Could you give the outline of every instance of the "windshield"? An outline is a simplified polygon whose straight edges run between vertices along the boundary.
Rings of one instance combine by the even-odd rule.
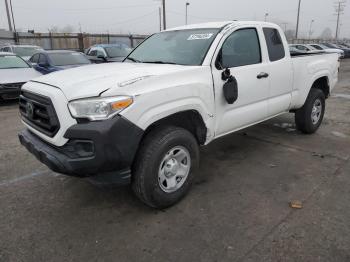
[[[63,53],[52,53],[48,55],[51,60],[53,65],[56,66],[79,65],[80,64],[90,64],[91,62],[83,55],[79,53],[75,52],[65,52]]]
[[[42,50],[38,47],[14,47],[13,50],[14,48],[14,53],[20,56],[31,56],[36,53],[40,50]]]
[[[211,44],[219,30],[220,29],[190,29],[192,30],[187,30],[163,32],[153,35],[139,45],[130,55],[127,59],[135,62],[152,63],[164,63],[186,65],[201,65]]]
[[[312,47],[318,50],[323,50],[323,48],[321,46],[317,45],[312,45]]]
[[[18,57],[13,55],[12,56],[8,56],[4,55],[6,56],[0,56],[0,69],[4,69],[19,68],[28,68],[30,67],[25,61]]]
[[[131,50],[128,46],[124,45],[117,45],[115,46],[105,47],[105,50],[109,58],[110,57],[112,58],[117,57],[125,57],[129,54]]]

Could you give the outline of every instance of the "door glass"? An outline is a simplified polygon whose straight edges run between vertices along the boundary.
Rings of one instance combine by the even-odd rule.
[[[268,50],[269,58],[271,62],[280,60],[284,58],[285,56],[285,52],[283,43],[280,35],[277,29],[271,28],[264,28],[263,30],[265,37],[267,45]]]
[[[258,35],[256,29],[252,28],[238,30],[231,34],[225,41],[223,45],[219,56],[219,60],[221,60],[221,68],[230,68],[261,63],[261,56],[260,45]]]

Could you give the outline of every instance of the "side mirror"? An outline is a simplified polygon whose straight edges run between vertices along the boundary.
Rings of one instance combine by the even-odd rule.
[[[44,68],[48,67],[48,64],[46,63],[38,63],[37,65]]]
[[[225,83],[223,87],[223,90],[224,96],[228,104],[233,104],[238,98],[238,84],[236,78],[231,75],[230,75]],[[224,73],[226,70],[222,73],[224,74]]]

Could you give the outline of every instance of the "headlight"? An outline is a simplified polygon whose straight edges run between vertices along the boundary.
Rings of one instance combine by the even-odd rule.
[[[93,121],[96,120],[102,120],[107,119],[115,115],[132,104],[134,100],[130,97],[124,96],[119,96],[117,97],[95,98],[76,100],[69,103],[68,106],[71,113],[74,118],[87,118]]]

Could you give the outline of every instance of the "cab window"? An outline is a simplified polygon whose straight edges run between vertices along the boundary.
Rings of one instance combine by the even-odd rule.
[[[255,28],[247,28],[245,29],[240,29],[232,33],[225,41],[222,46],[217,62],[217,68],[229,68],[250,65],[261,63],[261,55],[260,44],[257,31]]]
[[[273,28],[263,28],[264,35],[265,37],[268,50],[269,58],[271,62],[277,61],[283,59],[285,56],[285,51],[283,43],[280,35],[277,29]]]

